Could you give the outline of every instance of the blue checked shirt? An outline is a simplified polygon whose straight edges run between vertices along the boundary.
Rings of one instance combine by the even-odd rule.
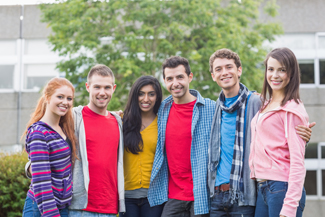
[[[191,164],[193,180],[194,206],[194,211],[195,215],[209,213],[209,208],[210,204],[208,191],[207,180],[208,154],[208,143],[209,143],[212,120],[215,110],[215,102],[209,99],[206,99],[201,96],[197,90],[190,90],[191,94],[197,97],[197,100],[194,106],[192,119],[191,130],[192,139],[191,150]],[[158,138],[155,156],[152,171],[149,190],[148,191],[148,199],[151,206],[162,204],[168,200],[168,166],[165,145],[165,139],[166,127],[169,114],[173,101],[172,96],[168,96],[162,103],[159,109],[158,116]]]

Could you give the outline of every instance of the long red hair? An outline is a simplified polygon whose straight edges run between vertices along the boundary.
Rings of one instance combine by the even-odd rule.
[[[31,117],[28,123],[27,122],[27,127],[22,137],[26,135],[29,126],[38,121],[44,116],[46,109],[47,102],[45,101],[48,99],[54,94],[55,90],[63,86],[67,86],[72,89],[74,95],[74,93],[75,89],[70,81],[64,78],[52,78],[47,84],[44,88],[43,91],[42,95],[38,101],[37,105],[34,112],[31,115]],[[74,133],[74,123],[72,111],[71,107],[66,114],[60,118],[59,124],[61,127],[63,131],[70,140],[72,144],[72,159],[73,163],[76,158],[77,158],[76,149],[77,144],[77,140]]]

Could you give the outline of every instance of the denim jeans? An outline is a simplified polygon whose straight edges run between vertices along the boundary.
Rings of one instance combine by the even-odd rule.
[[[37,203],[32,200],[32,199],[27,196],[25,202],[23,210],[23,214],[22,217],[41,217],[41,214],[38,208]],[[67,207],[63,209],[61,209],[59,210],[61,217],[68,217],[68,209]]]
[[[255,207],[253,206],[239,206],[236,200],[232,205],[229,201],[229,191],[225,191],[215,190],[215,193],[212,199],[211,203],[210,216],[213,217],[253,217],[254,215]]]
[[[107,214],[91,212],[80,210],[69,210],[69,217],[116,217],[116,214]]]
[[[284,199],[287,191],[288,186],[288,182],[274,181],[268,180],[270,181],[266,181],[258,183],[258,192],[256,206],[255,217],[261,217],[259,216],[268,217],[279,217],[280,212],[282,208]],[[302,191],[302,196],[299,202],[299,207],[298,205],[297,210],[296,217],[302,217],[302,214],[305,206],[306,194],[304,187]]]
[[[209,215],[210,214],[194,215],[194,202],[192,201],[185,201],[174,199],[168,199],[164,207],[163,212],[161,217],[208,217]]]
[[[150,206],[150,205],[147,198],[138,198],[140,199],[134,198],[125,198],[126,212],[124,213],[119,213],[119,216],[122,217],[160,217],[163,209],[163,205],[159,205],[151,207]]]

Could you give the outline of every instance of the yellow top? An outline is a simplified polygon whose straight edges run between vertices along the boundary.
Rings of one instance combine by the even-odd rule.
[[[146,128],[140,132],[142,137],[143,143],[143,151],[137,154],[133,154],[125,150],[124,151],[124,172],[125,186],[125,190],[133,190],[141,188],[149,188],[150,180],[151,173],[156,149],[158,133],[157,116],[152,123]]]

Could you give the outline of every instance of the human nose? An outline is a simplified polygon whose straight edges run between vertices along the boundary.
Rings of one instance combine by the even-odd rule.
[[[99,93],[99,95],[105,95],[105,91],[104,88],[100,88]]]
[[[275,78],[279,77],[279,71],[278,70],[274,70],[273,76],[271,76]]]
[[[144,99],[143,99],[145,102],[149,100],[149,98],[148,94],[145,94],[144,97]]]
[[[178,87],[179,83],[180,82],[176,79],[173,79],[171,82],[173,87]]]
[[[221,68],[221,72],[220,70],[221,75],[227,75],[228,74],[228,70],[225,69],[227,68]]]
[[[67,105],[68,103],[68,101],[66,97],[64,97],[62,101],[62,104]]]

